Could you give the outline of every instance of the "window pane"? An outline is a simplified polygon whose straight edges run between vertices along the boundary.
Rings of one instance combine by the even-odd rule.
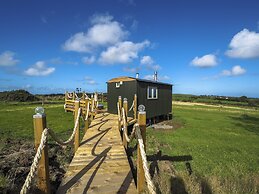
[[[157,94],[156,96],[157,92],[157,89],[155,88],[153,88],[153,98],[157,98]]]
[[[148,98],[152,98],[152,88],[148,88]]]

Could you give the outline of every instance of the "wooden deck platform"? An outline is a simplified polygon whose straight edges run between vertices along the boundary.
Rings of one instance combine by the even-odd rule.
[[[79,147],[69,167],[57,192],[58,193],[69,193],[73,194],[90,193],[137,193],[136,187],[133,178],[126,154],[121,139],[117,126],[117,115],[106,113],[98,114],[92,122],[88,130],[85,134]]]

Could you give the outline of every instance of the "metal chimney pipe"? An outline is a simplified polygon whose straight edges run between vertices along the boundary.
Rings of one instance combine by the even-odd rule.
[[[154,74],[154,81],[158,82],[157,81],[157,71],[155,71]]]

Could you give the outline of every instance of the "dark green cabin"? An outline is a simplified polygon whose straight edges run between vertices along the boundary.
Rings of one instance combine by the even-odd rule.
[[[172,84],[165,83],[159,82],[130,77],[119,77],[111,79],[107,83],[107,89],[108,95],[107,93],[108,111],[110,113],[117,114],[117,107],[118,97],[121,96],[122,100],[127,97],[128,103],[128,107],[130,108],[132,104],[135,94],[137,94],[137,105],[144,104],[148,119],[161,116],[169,115],[172,111]],[[133,111],[129,112],[129,116],[133,117]]]

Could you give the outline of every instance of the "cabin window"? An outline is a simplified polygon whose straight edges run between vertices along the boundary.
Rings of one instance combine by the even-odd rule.
[[[148,87],[147,92],[147,98],[150,99],[157,99],[158,97],[158,91],[157,87]]]
[[[120,86],[120,82],[116,82],[116,88],[119,88]]]

